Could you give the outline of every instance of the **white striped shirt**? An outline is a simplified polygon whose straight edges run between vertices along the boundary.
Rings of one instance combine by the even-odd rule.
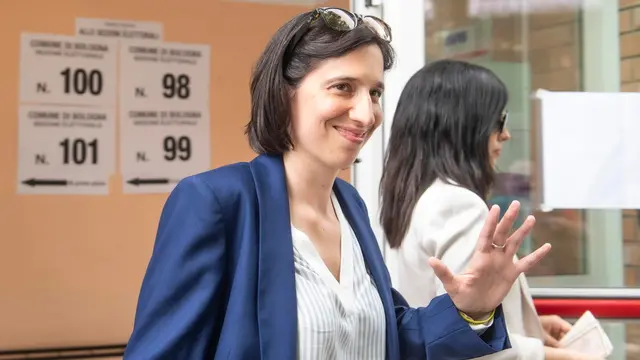
[[[343,213],[337,200],[332,193],[332,200],[341,228],[341,254],[340,281],[339,283],[324,263],[308,236],[292,226],[294,253],[295,277],[297,297],[298,332],[298,360],[381,360],[385,358],[386,335],[386,325],[384,309],[375,285],[367,271],[361,249],[354,233]]]

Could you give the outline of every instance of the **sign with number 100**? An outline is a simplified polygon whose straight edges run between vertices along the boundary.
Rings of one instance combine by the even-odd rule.
[[[103,78],[101,70],[97,69],[92,69],[86,70],[82,68],[73,68],[67,67],[60,72],[63,79],[63,92],[66,94],[70,94],[98,96],[103,92]]]
[[[85,105],[114,106],[116,98],[115,74],[116,64],[116,44],[112,39],[76,38],[71,36],[55,35],[23,34],[21,41],[20,87],[21,101],[65,105]]]

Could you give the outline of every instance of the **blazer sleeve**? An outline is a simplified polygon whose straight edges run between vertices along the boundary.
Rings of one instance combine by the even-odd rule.
[[[447,195],[440,204],[440,213],[435,216],[442,216],[441,226],[434,226],[434,223],[427,223],[426,227],[422,229],[422,236],[423,246],[435,245],[435,255],[455,273],[460,273],[466,268],[475,251],[477,240],[488,214],[488,207],[476,195],[465,189],[450,187]],[[486,358],[496,360],[509,359],[536,360],[544,359],[544,350],[542,342],[538,339],[509,333],[509,337],[515,351],[507,353],[500,353]],[[441,281],[434,276],[437,295],[444,295],[446,292]]]
[[[470,359],[496,353],[511,347],[507,333],[501,305],[497,307],[492,325],[478,329],[473,329],[460,315],[449,295],[442,295],[435,298],[425,307],[412,308],[400,293],[391,287],[391,292],[395,311],[399,342],[400,358],[406,360],[457,360]],[[368,220],[368,211],[365,202],[360,198],[360,203]],[[387,271],[387,281],[391,283],[390,275]],[[381,257],[380,261],[385,262]]]
[[[409,307],[406,300],[393,288],[392,293],[395,307],[399,338],[401,359],[424,360],[457,360],[470,359],[493,354],[511,347],[501,306],[496,309],[493,325],[487,328],[480,334],[470,327],[468,323],[461,318],[449,295],[440,295],[433,299],[426,307],[414,308]]]
[[[221,207],[212,189],[196,177],[188,177],[181,181],[170,194],[162,212],[151,258],[144,277],[138,301],[133,330],[123,358],[129,360],[199,359],[212,358],[215,350],[214,327],[222,322],[216,309],[223,307],[223,276],[225,265],[225,242]]]

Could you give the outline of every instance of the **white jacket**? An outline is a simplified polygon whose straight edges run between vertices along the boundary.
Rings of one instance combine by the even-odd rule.
[[[436,180],[421,196],[414,209],[409,228],[400,249],[396,252],[395,277],[396,283],[394,287],[404,296],[411,306],[425,306],[436,296],[445,293],[443,286],[428,264],[429,257],[434,256],[440,259],[455,273],[463,272],[475,250],[479,234],[488,215],[488,206],[481,198],[468,189]],[[513,349],[484,357],[482,359],[499,359],[544,360],[543,332],[525,276],[521,275],[503,301],[504,314]]]

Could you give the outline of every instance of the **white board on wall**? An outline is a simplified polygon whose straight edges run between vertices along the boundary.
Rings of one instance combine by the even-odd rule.
[[[640,209],[640,93],[555,92],[539,90],[536,95],[540,103],[540,142],[541,148],[540,177],[541,203],[545,208],[575,209]]]

